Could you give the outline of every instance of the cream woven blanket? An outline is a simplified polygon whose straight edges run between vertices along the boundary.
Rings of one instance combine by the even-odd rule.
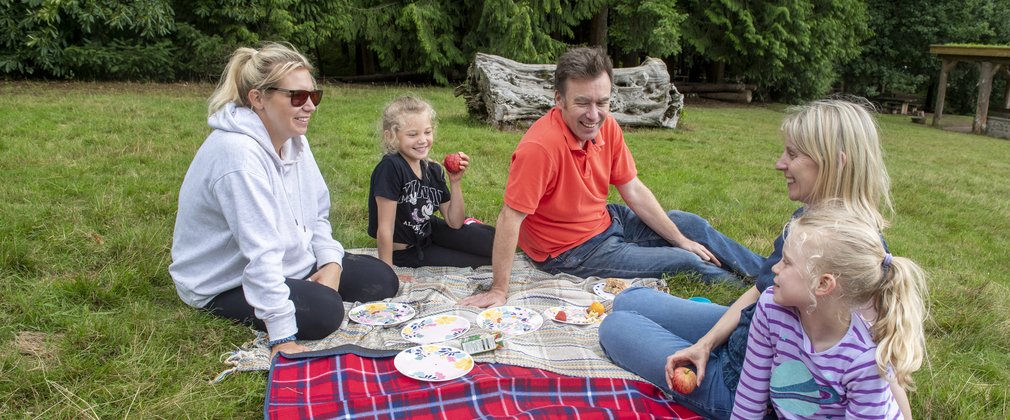
[[[475,362],[492,362],[544,369],[562,374],[581,377],[606,377],[641,380],[641,378],[611,363],[598,343],[598,325],[579,325],[563,324],[547,319],[537,331],[515,336],[506,336],[504,349],[474,355]],[[401,279],[414,279],[402,282],[399,294],[388,301],[410,304],[417,313],[414,319],[433,315],[450,314],[458,315],[471,321],[471,328],[465,335],[487,332],[474,321],[483,309],[456,305],[459,299],[490,288],[492,277],[490,265],[476,269],[444,267],[400,268],[395,270]],[[507,305],[525,307],[542,314],[549,307],[570,305],[583,307],[602,299],[593,293],[593,286],[603,279],[592,277],[585,279],[565,274],[552,275],[539,270],[523,255],[518,254],[513,269]],[[340,329],[322,340],[301,342],[312,350],[321,350],[351,344],[368,349],[387,350],[401,350],[417,345],[401,337],[400,327],[386,327],[358,324],[346,318]],[[269,370],[271,363],[264,333],[257,333],[257,337],[242,348],[228,354],[225,362],[234,366],[218,375],[215,382],[236,371]],[[666,285],[661,279],[631,279],[631,285],[666,291]],[[353,253],[375,255],[375,249],[359,249],[348,251]],[[345,313],[361,302],[345,302]],[[448,341],[449,345],[459,347],[458,342]],[[603,301],[609,312],[611,302]]]

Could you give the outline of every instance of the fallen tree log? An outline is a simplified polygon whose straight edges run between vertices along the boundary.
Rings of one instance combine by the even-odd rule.
[[[465,82],[454,90],[455,96],[464,96],[469,115],[500,128],[527,127],[547,112],[554,104],[554,64],[527,64],[493,55],[478,53],[468,72]],[[636,126],[676,128],[684,98],[670,81],[666,66],[660,59],[648,58],[643,64],[637,67],[614,69],[613,84],[609,111],[622,126]]]

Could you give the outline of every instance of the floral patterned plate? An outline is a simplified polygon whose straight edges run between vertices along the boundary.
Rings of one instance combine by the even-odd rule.
[[[606,316],[606,314],[598,316],[592,317],[587,314],[587,307],[567,306],[562,307],[551,307],[545,310],[543,314],[546,317],[558,322],[579,325],[588,325],[601,322]],[[559,311],[564,311],[566,315],[566,320],[561,320],[557,319],[557,315]]]
[[[598,296],[606,300],[613,300],[615,297],[615,295],[604,290],[605,289],[606,281],[596,283],[593,287],[593,292]]]
[[[502,306],[487,309],[478,314],[477,319],[478,326],[487,329],[500,332],[507,335],[519,335],[535,331],[540,328],[543,322],[543,317],[538,313],[526,308],[511,306]]]
[[[416,313],[414,309],[410,306],[402,303],[388,302],[370,302],[358,306],[352,309],[348,313],[348,317],[352,320],[360,324],[385,326],[394,325],[404,322],[414,317]]]
[[[450,340],[458,337],[465,333],[470,327],[470,322],[464,318],[454,315],[435,315],[416,320],[409,323],[401,329],[401,336],[405,339],[409,341],[421,344],[426,344],[440,342]]]
[[[474,365],[474,360],[469,354],[461,350],[451,347],[436,345],[422,345],[406,349],[397,354],[394,359],[394,367],[403,374],[411,378],[423,381],[436,382],[452,380],[463,376],[470,372]]]

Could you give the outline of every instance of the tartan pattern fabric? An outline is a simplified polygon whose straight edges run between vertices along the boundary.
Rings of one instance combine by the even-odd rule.
[[[536,331],[518,336],[506,336],[504,349],[473,355],[476,362],[505,364],[542,369],[572,376],[642,380],[642,378],[615,365],[608,359],[599,345],[598,324],[586,326],[563,324],[544,319],[543,325]],[[474,322],[482,308],[457,306],[460,299],[476,292],[489,289],[491,282],[491,267],[487,266],[475,269],[448,267],[395,268],[402,280],[400,293],[389,301],[408,304],[416,310],[416,319],[432,315],[452,314],[461,316],[473,322],[467,335],[489,332]],[[522,254],[517,254],[506,305],[522,306],[541,313],[551,306],[586,306],[601,299],[592,292],[593,286],[603,279],[592,277],[585,279],[565,274],[552,275],[539,270]],[[362,325],[345,319],[343,326],[323,340],[300,343],[319,352],[351,344],[365,349],[398,351],[417,345],[401,337],[400,328]],[[218,376],[217,381],[235,371],[266,370],[270,368],[270,355],[264,335],[260,335],[252,344],[231,353],[226,362],[235,366]],[[631,285],[666,290],[666,283],[657,279],[630,279]],[[375,254],[375,249],[360,249],[349,251],[360,254]],[[346,302],[345,309],[350,310],[358,303]],[[461,348],[457,340],[444,343]],[[354,351],[357,355],[370,356],[376,355]]]
[[[278,355],[271,368],[264,410],[266,419],[341,418],[397,419],[451,419],[500,418],[661,419],[700,419],[692,411],[665,398],[659,388],[643,381],[613,378],[591,378],[567,376],[539,369],[492,363],[479,363],[464,377],[444,382],[422,382],[396,372],[392,358],[368,358],[349,353],[291,359]]]

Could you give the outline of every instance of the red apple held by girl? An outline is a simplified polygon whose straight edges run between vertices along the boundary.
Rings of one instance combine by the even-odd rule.
[[[448,172],[455,174],[461,172],[460,164],[461,160],[461,156],[458,152],[456,153],[451,153],[446,155],[443,162],[443,165]]]

